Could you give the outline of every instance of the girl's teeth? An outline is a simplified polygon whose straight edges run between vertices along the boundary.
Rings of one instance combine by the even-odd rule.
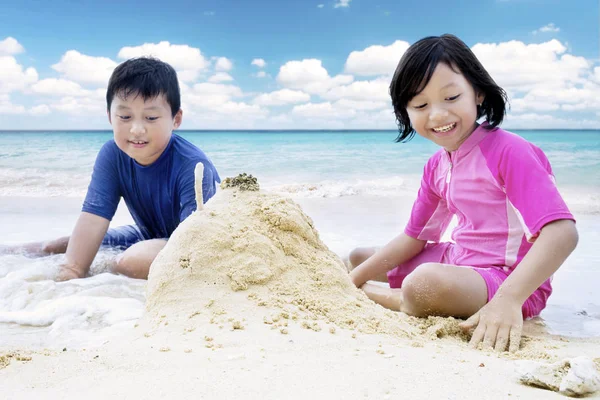
[[[447,132],[454,128],[455,124],[452,124],[444,126],[437,128],[433,128],[434,131],[442,133],[443,132]]]

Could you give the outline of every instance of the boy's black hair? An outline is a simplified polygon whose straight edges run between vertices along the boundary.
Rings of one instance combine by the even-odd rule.
[[[140,96],[145,100],[152,99],[162,94],[165,96],[167,103],[171,106],[172,117],[175,117],[181,106],[180,90],[176,72],[170,65],[155,58],[149,57],[141,57],[127,60],[116,67],[109,80],[106,96],[107,104],[107,109],[110,113],[111,104],[115,94],[125,99],[131,95]]]
[[[411,124],[406,108],[410,100],[426,87],[438,63],[445,63],[457,73],[461,73],[472,86],[477,93],[483,93],[485,97],[482,105],[477,107],[477,119],[485,115],[490,130],[496,127],[502,122],[506,112],[507,100],[506,92],[496,84],[468,46],[461,40],[452,34],[445,34],[441,36],[432,36],[424,38],[411,45],[402,57],[396,69],[390,85],[390,93],[398,127],[400,132],[395,142],[407,142],[414,136],[415,131]]]

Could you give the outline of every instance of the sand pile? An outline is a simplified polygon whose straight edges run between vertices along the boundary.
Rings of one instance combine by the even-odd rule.
[[[382,333],[411,338],[421,330],[404,322],[409,317],[385,309],[370,301],[363,292],[354,287],[341,260],[320,239],[311,219],[290,199],[258,190],[258,184],[253,176],[242,175],[224,181],[221,190],[201,210],[197,211],[180,225],[152,265],[147,285],[147,306],[145,320],[151,320],[155,326],[166,326],[170,330],[191,331],[207,322],[234,329],[243,329],[250,324],[268,326],[285,334],[290,324],[297,324],[307,329],[334,332],[337,327],[368,333]]]

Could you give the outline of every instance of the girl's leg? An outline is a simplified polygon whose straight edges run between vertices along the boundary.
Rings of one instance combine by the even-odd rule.
[[[387,308],[397,311],[401,311],[410,315],[422,317],[432,315],[443,316],[470,317],[488,302],[487,285],[482,276],[472,268],[438,263],[426,263],[419,266],[405,278],[401,288],[397,289],[383,287],[367,283],[362,288],[369,298]]]
[[[349,272],[351,271],[362,263],[378,251],[379,247],[360,247],[351,251],[345,264]],[[388,282],[387,274],[385,273],[374,278],[373,280],[383,282]]]

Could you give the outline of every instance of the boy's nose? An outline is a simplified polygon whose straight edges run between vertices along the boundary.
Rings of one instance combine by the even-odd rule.
[[[131,126],[131,128],[130,132],[134,134],[141,134],[145,132],[145,129],[143,124],[134,122]]]

